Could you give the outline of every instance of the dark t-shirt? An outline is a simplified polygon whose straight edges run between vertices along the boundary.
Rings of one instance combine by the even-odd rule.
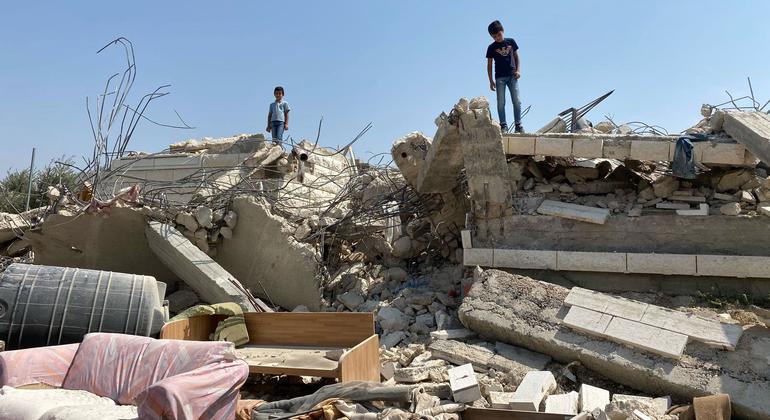
[[[515,70],[515,64],[513,56],[513,53],[518,50],[518,46],[514,39],[510,38],[504,38],[502,42],[494,42],[489,45],[487,50],[486,57],[494,59],[495,67],[495,78],[508,77],[512,76]]]

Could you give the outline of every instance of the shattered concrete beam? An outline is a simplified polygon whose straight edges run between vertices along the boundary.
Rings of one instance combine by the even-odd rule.
[[[426,154],[415,184],[419,193],[439,193],[452,190],[456,185],[457,177],[463,166],[463,157],[458,126],[449,122],[449,118],[440,116],[438,120],[438,129]]]
[[[544,200],[537,210],[538,213],[546,215],[561,217],[574,220],[598,224],[605,224],[611,212],[605,209],[555,201],[551,200]]]
[[[770,163],[770,115],[760,112],[726,112],[723,127],[726,133],[735,140],[743,145],[761,160],[766,163]]]
[[[253,306],[249,298],[238,281],[229,273],[174,228],[167,224],[151,221],[145,229],[145,233],[150,247],[159,259],[165,264],[201,297],[206,303],[235,302],[246,311],[254,311],[259,309]]]

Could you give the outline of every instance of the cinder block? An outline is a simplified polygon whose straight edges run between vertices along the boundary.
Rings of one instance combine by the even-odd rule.
[[[579,394],[573,390],[572,392],[564,394],[558,394],[547,396],[546,401],[545,412],[559,414],[576,415],[578,412]]]
[[[501,249],[495,249],[492,267],[531,269],[540,269],[557,270],[557,251],[535,250],[523,250]]]
[[[572,138],[550,137],[537,137],[535,144],[535,154],[537,155],[561,157],[569,157],[572,153]]]
[[[752,277],[759,278],[770,278],[770,257],[756,256],[740,256],[718,255],[697,255],[697,267],[698,275],[718,276],[748,278]]]
[[[554,390],[557,385],[553,374],[549,371],[530,371],[525,376],[521,383],[520,383],[510,404],[510,408],[514,410],[531,411],[537,412],[544,397]]]
[[[583,271],[604,272],[615,272],[624,273],[626,270],[626,253],[599,252],[557,251],[557,270]]]
[[[603,155],[603,139],[597,138],[574,138],[572,145],[572,154],[574,157],[591,158],[601,158]]]
[[[469,363],[448,370],[449,381],[452,392],[453,398],[455,402],[472,402],[482,398],[481,391],[474,372],[473,366]]]
[[[605,330],[604,334],[608,339],[646,350],[666,357],[677,358],[681,357],[688,340],[688,336],[637,322],[614,316]]]
[[[701,163],[740,165],[744,164],[746,150],[743,145],[736,143],[708,143],[704,145]]]
[[[603,157],[610,159],[625,160],[630,157],[631,147],[631,140],[621,140],[617,139],[610,141],[605,141],[603,148]]]
[[[502,138],[506,141],[505,153],[508,155],[535,155],[535,145],[536,137],[517,137],[507,136]]]
[[[581,384],[579,391],[579,410],[582,412],[586,411],[590,412],[597,408],[602,409],[608,404],[610,403],[610,392],[604,389],[586,384]]]
[[[489,402],[492,408],[499,409],[506,409],[510,408],[510,404],[514,397],[515,393],[511,392],[495,392],[493,391],[489,393]]]
[[[704,203],[700,203],[698,209],[690,210],[676,210],[677,215],[684,216],[708,216],[709,212],[709,205]]]
[[[464,249],[468,249],[472,248],[472,243],[471,234],[470,230],[463,230],[462,229],[461,234],[462,245]]]
[[[494,262],[494,249],[478,248],[471,248],[469,249],[463,249],[463,261],[464,265],[469,266],[476,266],[489,267],[493,266]]]
[[[629,273],[643,273],[673,275],[696,275],[696,256],[691,254],[666,254],[644,253],[627,253],[627,269]]]
[[[640,140],[631,140],[630,157],[632,159],[639,160],[662,161],[669,161],[670,143],[662,141]]]
[[[563,324],[571,328],[584,333],[597,336],[604,337],[604,333],[613,317],[611,315],[576,306],[572,306],[565,317],[562,321]]]

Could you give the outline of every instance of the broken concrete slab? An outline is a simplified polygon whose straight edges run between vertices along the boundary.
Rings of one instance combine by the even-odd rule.
[[[620,317],[631,320],[640,321],[644,315],[649,305],[645,303],[617,297],[587,289],[573,286],[563,303],[568,306],[577,306],[598,312]]]
[[[710,345],[732,350],[737,346],[744,329],[738,324],[730,324],[707,320],[697,316],[652,305],[649,305],[640,321],[646,324],[687,335],[693,340],[702,342]]]
[[[463,166],[463,156],[458,126],[450,123],[447,118],[439,117],[437,131],[431,142],[420,168],[416,181],[416,189],[421,193],[440,193],[453,189],[456,183],[456,178]],[[455,108],[462,107],[462,99]],[[465,107],[467,110],[467,100],[465,100]]]
[[[534,352],[527,349],[500,342],[495,342],[495,350],[498,355],[518,363],[534,370],[544,370],[547,364],[551,362],[551,357],[545,354]]]
[[[688,210],[690,209],[690,205],[686,203],[684,203],[660,202],[662,203],[658,203],[654,206],[658,209],[679,210]]]
[[[770,400],[764,397],[770,394],[770,370],[765,357],[770,351],[770,342],[764,329],[749,329],[745,331],[740,344],[734,352],[721,352],[698,342],[689,343],[686,353],[678,360],[656,357],[651,357],[650,353],[572,331],[560,324],[564,312],[562,304],[569,291],[565,288],[496,270],[486,270],[479,277],[465,298],[458,312],[461,322],[487,339],[506,342],[550,355],[562,363],[579,361],[585,366],[620,383],[645,392],[669,394],[673,397],[686,399],[705,394],[728,393],[734,397],[732,401],[735,415],[766,419],[770,418]],[[716,365],[720,369],[709,369]]]
[[[688,210],[676,210],[677,215],[686,216],[708,216],[709,212],[709,205],[704,203],[700,203],[698,209]]]
[[[475,370],[482,372],[488,370],[490,359],[496,354],[492,351],[483,347],[452,340],[439,340],[430,344],[428,349],[431,353],[433,358],[444,360],[456,365],[460,365],[468,363],[472,363]]]
[[[497,392],[493,391],[489,393],[489,402],[492,408],[501,409],[510,409],[510,403],[513,399],[516,393],[512,392]]]
[[[742,144],[753,154],[765,163],[770,163],[770,116],[763,112],[753,111],[755,112],[726,112],[724,118],[723,128],[725,132],[738,142]]]
[[[430,334],[431,338],[435,340],[450,340],[463,339],[475,336],[475,332],[462,328],[455,329],[432,331]]]
[[[610,213],[609,209],[604,209],[568,203],[559,202],[545,199],[537,210],[538,213],[546,215],[556,216],[568,219],[581,221],[598,224],[604,224],[609,217]]]
[[[510,408],[514,410],[531,411],[537,412],[543,399],[555,389],[557,385],[553,374],[549,371],[529,371],[517,388],[514,396],[510,402]]]
[[[210,304],[228,302],[235,302],[246,311],[257,311],[240,282],[192,243],[177,230],[168,224],[153,221],[148,223],[145,233],[150,248],[161,261],[189,286],[190,286],[203,301]]]
[[[605,328],[604,334],[608,339],[626,344],[630,346],[637,347],[660,355],[677,359],[681,357],[688,342],[688,336],[686,335],[666,330],[638,322],[617,317],[613,317],[606,329]]]
[[[219,245],[216,260],[225,269],[240,281],[255,294],[285,308],[293,308],[299,305],[305,305],[312,311],[319,311],[321,300],[320,281],[316,276],[319,258],[311,245],[298,242],[292,237],[293,229],[281,218],[271,213],[266,204],[259,202],[256,198],[243,196],[234,198],[231,208],[237,216],[237,228],[233,229],[233,236]],[[235,225],[236,219],[225,214],[225,221],[230,220],[229,224]]]

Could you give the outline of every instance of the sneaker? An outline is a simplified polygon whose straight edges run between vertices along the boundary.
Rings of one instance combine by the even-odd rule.
[[[524,130],[521,124],[516,124],[515,127],[515,133],[524,133]]]
[[[503,133],[503,134],[508,132],[508,129],[507,124],[503,123],[502,123],[500,127],[501,127],[501,133]]]

